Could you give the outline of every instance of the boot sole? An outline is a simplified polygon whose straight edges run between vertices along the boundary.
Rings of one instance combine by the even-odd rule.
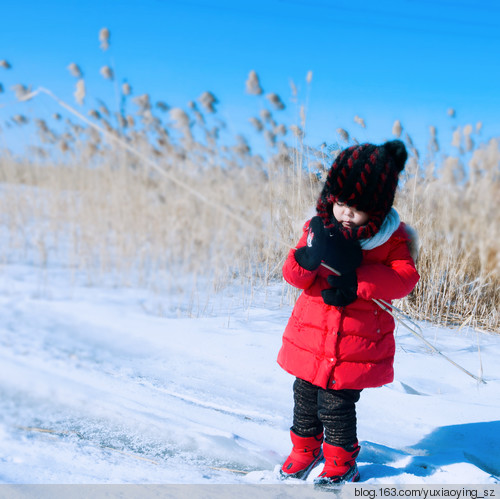
[[[306,480],[312,470],[323,458],[323,452],[321,451],[317,458],[306,468],[295,473],[289,474],[280,469],[280,479],[285,480],[291,478]]]
[[[356,465],[344,475],[340,477],[335,477],[331,478],[325,477],[319,477],[314,480],[314,489],[334,489],[347,483],[352,483],[360,481],[360,474]]]

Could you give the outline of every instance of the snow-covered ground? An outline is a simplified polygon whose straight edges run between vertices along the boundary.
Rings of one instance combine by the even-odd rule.
[[[283,304],[281,284],[260,291],[243,304],[242,291],[237,286],[211,298],[211,305],[198,317],[186,317],[177,295],[130,288],[86,286],[84,277],[54,266],[47,269],[21,263],[5,263],[0,269],[0,483],[145,483],[227,483],[277,483],[276,470],[288,453],[292,403],[292,378],[278,367],[275,360],[291,307]],[[359,462],[362,482],[372,484],[453,484],[498,483],[500,468],[500,335],[455,331],[423,325],[425,337],[455,361],[477,375],[482,367],[486,385],[479,384],[428,348],[402,327],[397,331],[396,381],[391,385],[364,391],[358,406],[359,436],[362,446]]]

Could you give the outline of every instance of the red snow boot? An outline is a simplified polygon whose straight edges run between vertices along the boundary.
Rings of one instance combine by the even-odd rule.
[[[359,453],[360,447],[357,441],[347,449],[339,446],[334,446],[325,442],[323,446],[323,450],[325,459],[325,465],[322,472],[314,481],[315,485],[321,487],[359,481],[360,477],[355,460]]]
[[[321,446],[323,441],[323,433],[312,437],[302,437],[290,431],[293,448],[290,454],[280,469],[280,476],[285,479],[288,478],[306,479],[310,472],[323,457]]]

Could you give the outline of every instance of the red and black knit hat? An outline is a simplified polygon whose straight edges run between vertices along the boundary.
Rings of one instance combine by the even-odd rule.
[[[328,228],[336,225],[342,232],[346,238],[365,239],[373,236],[379,229],[393,204],[398,181],[399,174],[403,169],[408,156],[404,144],[399,140],[393,140],[381,145],[363,144],[351,147],[342,151],[332,164],[317,204],[316,208],[318,215],[322,217],[324,225]],[[334,219],[333,212],[333,206],[335,202],[342,202],[361,211],[369,213],[370,219],[366,225],[352,229],[345,228]]]

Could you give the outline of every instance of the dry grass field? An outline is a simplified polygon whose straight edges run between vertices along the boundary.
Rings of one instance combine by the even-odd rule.
[[[103,103],[100,108],[91,110],[83,119],[67,108],[51,119],[17,115],[10,119],[19,126],[37,126],[39,141],[21,158],[3,150],[0,156],[0,215],[8,235],[1,252],[4,259],[13,251],[32,252],[38,266],[56,262],[88,273],[90,283],[112,274],[118,284],[138,283],[153,287],[169,276],[188,274],[208,277],[215,291],[237,280],[249,286],[261,286],[280,279],[283,259],[300,234],[302,223],[310,215],[326,172],[338,150],[325,145],[315,150],[306,146],[302,138],[306,112],[301,111],[301,123],[283,124],[275,116],[284,102],[275,94],[257,97],[266,100],[267,108],[250,118],[256,133],[264,135],[269,153],[266,158],[252,152],[245,138],[221,139],[215,97],[207,91],[185,109],[169,108],[160,102],[153,103],[147,94],[133,97],[125,84],[120,90],[121,109],[112,111]],[[415,149],[409,136],[402,136],[411,152],[395,204],[403,219],[418,231],[421,248],[417,266],[422,277],[414,293],[398,305],[413,317],[447,325],[467,325],[498,332],[500,324],[500,262],[498,245],[500,238],[500,149],[498,140],[482,140],[478,127],[466,126],[455,131],[452,157],[440,152],[431,128],[429,148],[425,155]],[[257,74],[250,72],[246,91],[259,96],[260,90]],[[84,80],[78,79],[75,96],[78,101],[85,97]],[[347,145],[357,140],[344,130],[338,130]],[[64,124],[64,131],[55,132],[50,122],[55,119]],[[396,122],[391,135],[401,136],[400,126]],[[21,86],[17,89],[20,99],[29,91]],[[78,78],[78,68],[69,68]],[[102,69],[104,78],[113,76]]]

